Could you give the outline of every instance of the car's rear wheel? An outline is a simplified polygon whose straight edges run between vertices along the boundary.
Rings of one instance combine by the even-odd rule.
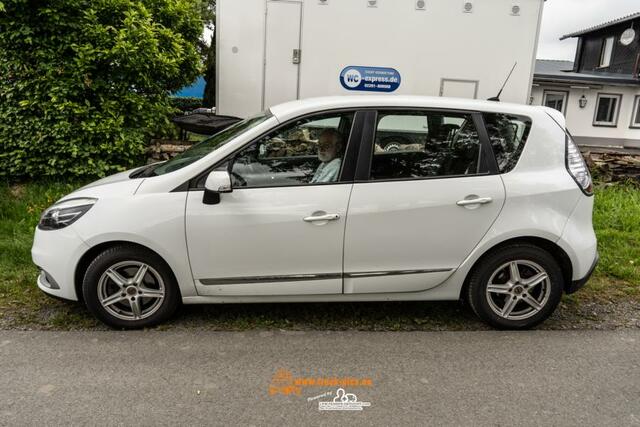
[[[83,282],[83,291],[85,302],[89,310],[100,320],[111,327],[131,329],[156,325],[171,316],[179,304],[179,291],[173,274],[161,258],[154,253],[135,246],[117,246],[108,249],[98,255],[88,267]]]
[[[467,291],[468,302],[475,313],[484,321],[495,327],[503,329],[525,329],[530,328],[544,321],[553,313],[560,301],[564,285],[562,272],[558,264],[550,254],[537,246],[526,244],[514,244],[499,249],[484,257],[471,274]]]

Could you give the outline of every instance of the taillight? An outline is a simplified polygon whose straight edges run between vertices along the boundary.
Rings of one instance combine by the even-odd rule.
[[[592,179],[588,168],[577,145],[574,141],[570,134],[566,131],[566,166],[569,173],[573,178],[584,193],[590,196],[593,194],[593,188]]]

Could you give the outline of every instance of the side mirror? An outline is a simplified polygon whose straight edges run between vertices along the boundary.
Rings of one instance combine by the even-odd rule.
[[[227,171],[212,171],[208,176],[205,182],[205,189],[203,199],[203,204],[214,205],[220,203],[220,193],[231,193],[232,191],[231,177]]]

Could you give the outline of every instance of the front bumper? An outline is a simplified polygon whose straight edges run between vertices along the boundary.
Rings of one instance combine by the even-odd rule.
[[[77,301],[78,297],[75,288],[75,270],[81,257],[89,248],[71,226],[58,230],[41,230],[36,228],[31,252],[33,262],[41,271],[37,281],[38,287],[47,294],[63,299]]]
[[[565,289],[566,294],[570,294],[574,293],[583,287],[588,281],[592,275],[598,263],[599,259],[599,255],[596,251],[596,255],[592,265],[589,270],[587,274],[581,279],[572,281]]]

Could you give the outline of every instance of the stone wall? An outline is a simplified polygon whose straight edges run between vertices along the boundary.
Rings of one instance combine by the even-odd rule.
[[[593,175],[600,181],[610,182],[611,181],[619,181],[631,179],[640,182],[640,150],[635,151],[629,150],[588,150],[583,148],[583,155]]]
[[[152,140],[150,145],[147,149],[147,162],[148,164],[167,160],[183,152],[194,144],[194,141],[174,140],[165,140],[155,139],[157,140]]]

